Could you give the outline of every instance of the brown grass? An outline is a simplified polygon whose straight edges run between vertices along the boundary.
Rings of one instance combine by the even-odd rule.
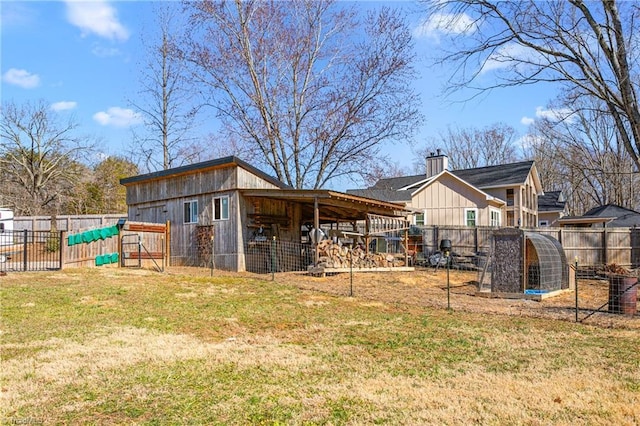
[[[2,297],[2,422],[13,423],[27,420],[55,424],[517,424],[636,424],[640,423],[640,339],[635,318],[615,318],[579,324],[547,318],[547,311],[570,301],[527,302],[516,300],[481,299],[468,294],[465,274],[452,273],[453,311],[445,311],[446,301],[438,275],[423,271],[413,275],[358,276],[354,281],[355,297],[346,297],[344,277],[313,278],[279,274],[275,283],[229,274],[209,278],[205,270],[172,270],[169,274],[105,269],[41,274],[14,274],[0,278]]]

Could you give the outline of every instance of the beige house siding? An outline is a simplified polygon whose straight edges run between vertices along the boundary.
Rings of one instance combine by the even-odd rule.
[[[443,174],[438,179],[414,194],[408,207],[422,211],[426,214],[425,225],[459,226],[466,226],[466,209],[477,209],[476,226],[490,226],[490,210],[492,209],[500,212],[502,225],[504,220],[504,209],[501,202],[496,200],[487,200],[486,194],[468,185],[449,174]]]
[[[495,197],[506,201],[508,205],[504,208],[506,213],[503,219],[503,225],[510,226],[534,227],[538,226],[538,197],[539,193],[537,187],[533,174],[530,172],[524,184],[503,187],[489,188],[482,188],[489,194]],[[513,201],[512,203],[507,194],[509,189],[513,190]]]
[[[546,221],[547,225],[539,225],[542,226],[558,226],[557,220],[561,217],[562,217],[561,212],[557,211],[554,211],[550,212],[539,212],[538,215],[538,223]]]

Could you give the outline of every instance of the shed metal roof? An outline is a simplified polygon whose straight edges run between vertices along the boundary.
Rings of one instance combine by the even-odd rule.
[[[235,165],[245,169],[274,185],[280,188],[291,188],[291,187],[244,161],[234,156],[230,156],[221,158],[192,164],[135,176],[121,179],[120,183],[125,186],[137,183],[188,174],[200,172],[205,170]]]

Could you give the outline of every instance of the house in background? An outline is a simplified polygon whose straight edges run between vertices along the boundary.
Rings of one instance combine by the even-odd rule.
[[[279,241],[301,243],[305,237],[303,229],[318,228],[324,224],[354,224],[359,221],[366,222],[366,228],[373,232],[377,223],[386,219],[386,225],[396,223],[398,229],[406,229],[405,211],[402,205],[326,190],[296,190],[234,156],[218,159],[127,178],[120,181],[126,188],[128,220],[158,223],[170,222],[170,248],[172,265],[199,265],[211,252],[217,269],[240,271],[247,270],[247,248],[249,243],[270,241],[274,237]],[[292,246],[290,252],[278,254],[299,258],[300,264],[309,258],[308,251],[304,259],[299,245]],[[378,222],[371,223],[371,216],[376,216]]]
[[[13,235],[12,231],[14,230],[14,215],[12,210],[7,208],[0,208],[0,245],[9,245],[13,244]]]
[[[563,217],[567,216],[568,212],[567,203],[562,191],[547,191],[542,195],[538,195],[538,225],[542,227],[547,226],[559,226],[558,220]]]
[[[640,228],[640,213],[636,211],[613,204],[607,204],[607,205],[596,207],[588,211],[581,216],[570,216],[564,217],[558,220],[559,226],[583,227],[600,228],[605,227],[609,228],[616,227]]]
[[[381,179],[374,185],[366,189],[347,190],[347,193],[393,202],[402,202],[409,209],[413,211],[413,222],[417,225],[480,226],[511,226],[534,227],[538,226],[538,196],[544,194],[534,161],[527,161],[501,165],[459,170],[448,171],[448,157],[439,151],[428,156],[426,160],[426,174]]]

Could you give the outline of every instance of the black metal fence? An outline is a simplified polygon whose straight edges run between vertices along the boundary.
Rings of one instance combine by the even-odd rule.
[[[40,271],[61,269],[62,259],[62,254],[61,250],[62,242],[62,232],[40,231],[31,231],[27,230],[15,231],[4,230],[0,235],[0,271],[6,272],[11,271]]]

